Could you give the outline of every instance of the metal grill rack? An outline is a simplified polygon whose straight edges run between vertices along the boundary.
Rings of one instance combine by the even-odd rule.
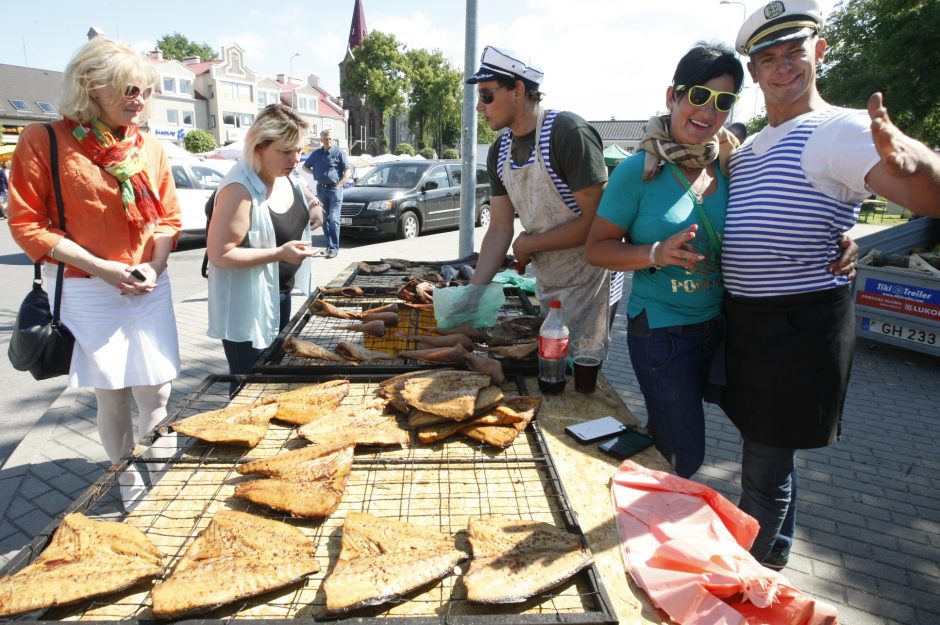
[[[485,450],[476,442],[458,439],[427,446],[416,444],[402,449],[358,448],[341,504],[334,514],[323,520],[293,518],[231,497],[236,484],[258,477],[240,475],[235,470],[239,463],[253,457],[273,455],[297,442],[295,433],[270,431],[261,444],[249,452],[228,446],[206,446],[181,437],[182,450],[171,458],[129,459],[118,470],[125,470],[130,464],[147,465],[154,483],[151,493],[126,520],[146,533],[170,558],[170,568],[218,510],[229,508],[287,522],[301,529],[315,544],[321,570],[302,582],[202,614],[198,621],[215,625],[228,621],[269,623],[300,619],[314,622],[338,620],[362,623],[477,624],[616,623],[616,619],[594,565],[552,590],[521,604],[502,606],[469,603],[461,575],[470,568],[467,560],[453,572],[393,602],[340,615],[326,615],[322,582],[335,564],[340,549],[343,519],[352,510],[430,527],[455,537],[457,547],[470,554],[466,531],[469,518],[491,515],[542,521],[580,532],[536,419],[507,450]],[[71,620],[117,621],[151,619],[148,583],[105,598],[16,618],[11,621],[44,623]],[[227,404],[230,384],[238,381],[239,389],[234,402],[250,403],[265,395],[310,383],[310,379],[293,378],[210,376],[166,422]],[[116,472],[109,472],[70,509],[98,519],[114,517],[113,494]],[[51,537],[52,526],[12,560],[8,573],[32,562]],[[381,378],[362,376],[351,380],[350,404],[368,398]],[[520,379],[506,386],[506,392],[526,391]],[[156,431],[147,442],[160,441]]]
[[[345,329],[358,321],[316,316],[309,311],[311,306],[318,298],[342,310],[356,313],[387,304],[401,302],[393,292],[381,293],[379,289],[372,289],[371,294],[355,297],[327,297],[318,292],[312,295],[272,344],[260,356],[257,364],[253,369],[253,373],[290,374],[304,374],[325,369],[341,373],[356,373],[364,370],[389,373],[397,373],[436,366],[414,360],[398,358],[358,364],[344,364],[331,361],[306,358],[287,354],[282,347],[285,338],[290,337],[313,342],[332,352],[340,342],[350,342],[371,350],[394,354],[400,351],[419,348],[415,341],[402,339],[398,334],[428,335],[433,333],[423,329],[436,326],[433,312],[400,306],[398,325],[387,329],[383,337],[370,336],[358,331]],[[506,319],[520,316],[538,314],[527,297],[514,288],[505,289],[506,301],[499,315]],[[537,359],[533,355],[523,360],[496,358],[501,361],[506,373],[534,374],[537,370]]]

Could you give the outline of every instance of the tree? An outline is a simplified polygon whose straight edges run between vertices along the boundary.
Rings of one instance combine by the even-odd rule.
[[[170,35],[165,35],[157,41],[156,46],[162,53],[165,59],[181,60],[187,57],[198,56],[202,61],[213,60],[217,58],[217,53],[212,47],[205,43],[199,44],[191,40],[177,31]]]
[[[443,151],[442,156],[443,159],[460,159],[460,152],[455,148],[448,148]]]
[[[202,153],[214,150],[217,146],[216,142],[212,133],[204,129],[195,129],[186,134],[183,141],[183,147],[191,153]]]
[[[834,11],[823,33],[829,46],[821,70],[818,84],[823,98],[834,104],[864,109],[872,92],[881,91],[893,121],[904,131],[932,145],[940,145],[940,77],[936,69],[940,64],[940,3],[935,0],[847,0]]]
[[[451,66],[440,50],[429,51],[422,49],[406,51],[409,67],[409,73],[411,88],[409,94],[409,125],[418,140],[418,145],[435,148],[438,152],[443,151],[445,145],[452,145],[459,141],[461,124],[462,82],[462,73]]]
[[[430,160],[437,159],[437,153],[432,147],[426,147],[419,150],[418,153],[419,154],[426,159]]]
[[[396,155],[402,155],[415,156],[415,148],[411,144],[402,142],[395,146],[394,153]]]
[[[486,122],[481,113],[477,113],[477,144],[492,144],[498,135],[497,131],[493,131]]]
[[[403,113],[406,100],[405,96],[409,90],[408,62],[402,50],[403,46],[394,35],[373,30],[354,52],[354,57],[346,66],[346,74],[342,80],[342,90],[365,99],[376,110],[379,128],[384,129],[384,123],[387,115],[397,115]],[[387,141],[383,130],[379,137],[381,151],[386,149]]]

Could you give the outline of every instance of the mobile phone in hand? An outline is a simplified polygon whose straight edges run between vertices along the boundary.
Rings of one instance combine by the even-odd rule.
[[[146,277],[139,269],[135,268],[129,274],[138,280],[142,281],[146,281]]]

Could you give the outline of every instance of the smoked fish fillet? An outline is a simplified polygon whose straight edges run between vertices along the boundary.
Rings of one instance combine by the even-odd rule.
[[[487,414],[493,414],[505,417],[506,425],[482,425],[471,423],[459,431],[464,435],[495,447],[506,448],[522,433],[535,416],[541,404],[541,397],[517,396],[505,398],[501,403],[490,410]]]
[[[241,599],[257,595],[288,585],[321,569],[314,555],[316,546],[300,529],[284,523],[233,510],[220,510],[195,539],[167,579],[154,586],[152,593],[154,617],[162,619],[176,618],[189,613],[205,611]]]
[[[399,426],[397,420],[393,415],[385,414],[386,400],[377,398],[363,404],[343,406],[329,414],[316,419],[298,428],[298,434],[315,445],[334,448],[338,445],[345,445],[349,444],[390,446],[407,444],[410,439],[408,432]]]
[[[10,576],[0,578],[0,616],[8,616],[68,604],[118,591],[151,577],[162,575],[164,554],[137,528],[120,522],[91,520],[79,512],[65,515],[49,544],[36,561]]]
[[[409,413],[409,406],[402,398],[400,393],[406,381],[413,378],[422,376],[431,373],[436,370],[419,370],[398,375],[387,379],[380,384],[376,392],[380,396],[388,399],[391,406],[403,413]]]
[[[469,418],[474,414],[477,397],[481,389],[490,385],[490,376],[474,372],[450,370],[432,372],[406,380],[400,392],[401,398],[408,404],[420,410],[447,417],[458,421]]]
[[[244,405],[234,405],[218,410],[197,414],[171,424],[175,431],[208,442],[245,445],[253,448],[264,438],[271,420],[276,415],[278,407],[275,402]]]
[[[529,520],[518,520],[496,517],[470,518],[468,525],[468,534],[473,554],[470,567],[463,579],[467,589],[468,601],[497,604],[522,602],[560,584],[591,564],[593,560],[590,551],[582,545],[580,536],[548,524]]]
[[[266,399],[278,403],[275,419],[296,425],[302,425],[337,408],[349,393],[350,381],[341,379],[329,381],[296,389],[275,395],[267,396]]]
[[[354,445],[348,445],[341,447],[311,446],[239,465],[236,470],[243,475],[255,473],[272,477],[238,484],[233,496],[297,516],[319,518],[328,516],[334,512],[340,503],[352,465]]]
[[[352,511],[346,517],[343,528],[341,551],[336,565],[324,582],[323,589],[326,595],[326,606],[329,613],[342,612],[365,606],[376,605],[402,596],[444,576],[468,555],[456,548],[453,537],[445,535],[434,529]]]

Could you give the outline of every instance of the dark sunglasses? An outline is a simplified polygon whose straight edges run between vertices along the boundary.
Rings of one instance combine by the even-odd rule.
[[[689,103],[697,107],[703,107],[707,105],[712,98],[714,98],[716,111],[727,112],[731,110],[738,99],[739,95],[731,92],[717,91],[701,85],[696,85],[688,88],[687,95]],[[687,88],[683,85],[680,85],[675,88],[680,93]]]
[[[129,100],[135,99],[140,96],[145,100],[147,100],[153,95],[153,88],[151,87],[142,88],[136,85],[129,85],[124,88],[123,97]]]
[[[484,104],[491,104],[494,100],[494,93],[496,89],[507,88],[503,85],[499,85],[493,89],[480,88],[478,91],[479,100]]]

